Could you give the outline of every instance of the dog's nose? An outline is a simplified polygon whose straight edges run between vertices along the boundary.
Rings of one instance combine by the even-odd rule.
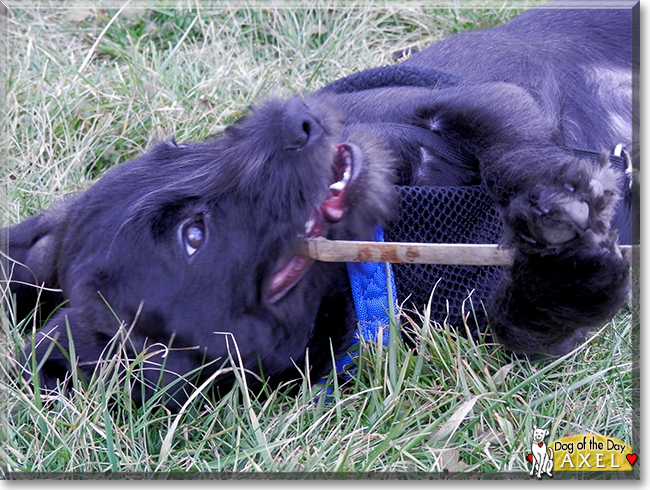
[[[287,101],[283,115],[282,130],[285,145],[285,149],[292,150],[298,150],[303,148],[316,141],[322,133],[322,129],[317,120],[303,101],[299,98],[294,98]]]

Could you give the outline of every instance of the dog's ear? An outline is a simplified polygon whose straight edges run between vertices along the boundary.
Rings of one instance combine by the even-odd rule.
[[[538,427],[535,425],[533,426],[533,430],[537,430]]]
[[[82,381],[90,379],[95,366],[110,339],[95,328],[81,328],[80,319],[82,312],[76,308],[68,307],[58,308],[48,320],[44,326],[33,335],[29,335],[24,344],[22,352],[18,358],[23,376],[28,382],[35,383],[37,376],[40,389],[55,390],[59,384],[65,389],[70,387],[71,374],[73,365]]]
[[[48,209],[14,226],[0,229],[0,278],[5,285],[8,280],[11,293],[16,296],[16,307],[19,319],[35,307],[37,296],[43,301],[51,301],[56,295],[46,290],[39,291],[39,287],[44,286],[49,289],[58,287],[57,267],[60,262],[61,243],[67,227],[68,217],[76,198],[70,198],[54,205]]]
[[[545,430],[545,437],[548,437],[550,435],[550,431],[549,430]]]
[[[44,327],[33,336],[29,336],[25,344],[20,360],[24,377],[30,381],[34,381],[33,376],[38,375],[40,388],[51,389],[56,388],[58,382],[63,382],[69,375],[71,363],[69,357],[70,345],[69,347],[68,331],[69,321],[68,308],[62,308],[57,311]]]

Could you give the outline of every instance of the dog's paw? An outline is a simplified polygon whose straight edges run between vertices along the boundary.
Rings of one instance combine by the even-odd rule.
[[[504,219],[511,232],[511,241],[519,248],[530,253],[555,253],[577,242],[585,242],[589,245],[595,245],[609,237],[609,228],[615,206],[619,198],[619,175],[610,167],[608,155],[604,154],[596,162],[581,160],[567,164],[563,171],[544,180],[536,183],[513,199],[505,211]]]

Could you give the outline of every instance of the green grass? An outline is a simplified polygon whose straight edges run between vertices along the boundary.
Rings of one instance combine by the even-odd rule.
[[[547,366],[513,358],[488,341],[475,344],[424,311],[404,312],[415,331],[416,350],[394,341],[387,347],[363,345],[357,372],[343,386],[330,377],[331,396],[305,383],[298,396],[289,396],[286,388],[268,393],[266,399],[256,399],[241,385],[218,401],[203,391],[179,414],[170,414],[155,400],[134,409],[118,370],[103,369],[85,384],[75,379],[70,397],[39,395],[10,366],[33,322],[29,319],[18,326],[3,316],[0,448],[0,474],[11,472],[209,471],[218,472],[520,472],[528,469],[526,458],[532,424],[550,428],[550,441],[569,434],[600,433],[639,446],[635,352],[638,346],[638,306],[632,304],[575,352]],[[15,223],[45,207],[64,194],[85,189],[106,170],[143,152],[155,141],[175,135],[178,141],[195,140],[221,130],[265,97],[307,92],[357,70],[390,63],[393,52],[412,47],[421,48],[458,31],[502,23],[533,2],[482,2],[477,9],[467,2],[451,2],[440,8],[426,8],[406,3],[319,3],[328,8],[217,8],[201,2],[201,9],[171,8],[162,2],[117,13],[117,9],[65,9],[60,2],[17,3],[5,19],[7,31],[3,117],[5,170],[0,176],[3,225]],[[116,359],[137,377],[141,362],[129,364],[116,352]]]

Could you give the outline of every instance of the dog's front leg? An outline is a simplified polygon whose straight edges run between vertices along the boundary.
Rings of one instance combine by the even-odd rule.
[[[546,451],[545,451],[540,454],[540,458],[538,466],[537,475],[537,479],[541,479],[543,473],[546,467],[547,463],[547,459],[548,459]]]
[[[547,176],[518,191],[503,205],[502,214],[506,230],[505,242],[515,250],[514,265],[507,271],[490,300],[488,308],[491,328],[501,342],[513,351],[535,357],[546,355],[561,356],[572,350],[583,339],[589,328],[603,326],[625,302],[629,292],[629,265],[618,249],[618,234],[609,227],[618,196],[619,177],[609,166],[607,155],[595,162],[564,156],[565,164]]]

